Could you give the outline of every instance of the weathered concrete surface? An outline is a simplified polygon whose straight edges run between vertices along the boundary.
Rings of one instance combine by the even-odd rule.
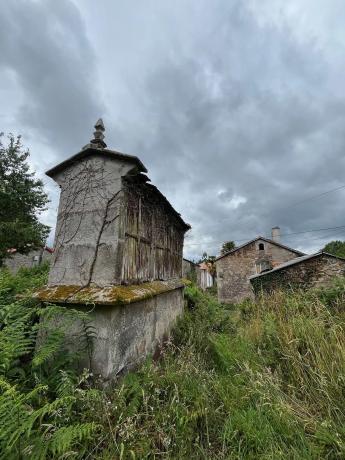
[[[269,240],[259,238],[230,252],[226,256],[216,259],[218,299],[219,301],[224,303],[239,302],[247,298],[253,299],[254,295],[252,287],[250,283],[249,277],[261,272],[264,269],[270,269],[296,257],[302,254],[291,249],[284,247]]]
[[[55,242],[55,251],[49,275],[48,285],[77,285],[81,286],[95,283],[100,286],[121,283],[116,266],[122,263],[119,259],[120,255],[118,250],[121,201],[121,177],[133,169],[133,164],[109,158],[96,153],[70,166],[54,175],[54,179],[61,188]]]
[[[250,281],[256,294],[262,291],[267,292],[272,292],[278,289],[308,289],[314,287],[328,286],[336,276],[345,276],[345,259],[339,258],[326,253],[320,253],[314,255],[297,258],[290,263],[277,268],[272,271],[250,278]]]
[[[91,354],[91,364],[87,352],[78,364],[82,367],[90,368],[95,373],[101,375],[104,380],[113,380],[116,375],[137,365],[148,355],[154,353],[161,342],[167,337],[178,316],[183,313],[183,288],[178,288],[129,305],[120,305],[114,306],[98,305],[89,313],[91,324],[96,332]],[[66,344],[73,349],[82,334],[82,326],[76,322],[73,328],[69,328]],[[74,306],[77,310],[90,311],[90,306],[82,305]]]
[[[144,300],[152,298],[160,294],[176,289],[185,287],[181,280],[170,280],[168,281],[156,281],[144,283],[137,285],[126,285],[108,286],[103,288],[96,286],[89,286],[82,288],[76,285],[64,286],[56,286],[46,287],[36,292],[34,296],[43,302],[73,304],[94,304],[101,306],[127,305]]]

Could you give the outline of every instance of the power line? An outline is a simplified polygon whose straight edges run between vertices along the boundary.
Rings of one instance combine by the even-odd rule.
[[[336,236],[344,233],[344,231],[338,231],[334,232],[328,233],[325,235],[319,235],[318,237],[314,238],[312,238],[308,239],[308,243],[310,241],[316,241],[329,238],[330,237],[334,238]]]
[[[318,229],[314,229],[305,231],[293,232],[291,233],[281,234],[281,237],[287,237],[287,238],[295,235],[324,231],[332,230],[345,229],[345,225],[340,226],[332,227]],[[186,242],[186,246],[194,246],[216,244],[221,244],[225,241],[216,241],[197,243],[190,243]],[[249,241],[253,239],[253,237],[247,237],[249,238],[238,239],[234,239],[235,242]]]
[[[285,210],[304,203],[318,198],[329,194],[340,190],[345,189],[345,184],[340,186],[310,197],[300,201],[294,203],[285,207],[279,208],[275,210]],[[218,220],[223,221],[228,220],[233,218],[232,216],[228,216],[220,219]],[[213,226],[217,225],[217,223],[213,223]]]
[[[345,185],[343,185],[338,187],[324,192],[310,197],[305,199],[298,202],[296,202],[286,207],[280,208],[282,210],[288,209],[290,208],[304,203],[318,198],[329,194],[340,190],[345,189]]]

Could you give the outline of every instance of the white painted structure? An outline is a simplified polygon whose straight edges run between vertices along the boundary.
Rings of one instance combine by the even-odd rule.
[[[203,290],[205,290],[208,288],[212,287],[214,283],[213,278],[209,271],[209,268],[206,263],[201,263],[198,268],[198,274],[197,278],[198,282],[198,286]]]

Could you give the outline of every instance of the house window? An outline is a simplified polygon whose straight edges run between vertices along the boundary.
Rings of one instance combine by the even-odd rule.
[[[263,243],[259,243],[259,250],[265,250],[264,244]]]
[[[266,260],[263,260],[256,262],[256,273],[261,273],[269,271],[272,269],[272,265],[271,265],[270,261]]]

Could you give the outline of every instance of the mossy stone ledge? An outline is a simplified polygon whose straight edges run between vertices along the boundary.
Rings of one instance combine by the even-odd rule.
[[[134,285],[118,285],[102,287],[92,286],[82,287],[75,285],[66,285],[48,286],[36,292],[35,297],[41,301],[46,303],[69,304],[78,304],[115,305],[127,305],[144,300],[152,298],[163,293],[184,287],[184,282],[180,279],[165,281],[155,281]]]

